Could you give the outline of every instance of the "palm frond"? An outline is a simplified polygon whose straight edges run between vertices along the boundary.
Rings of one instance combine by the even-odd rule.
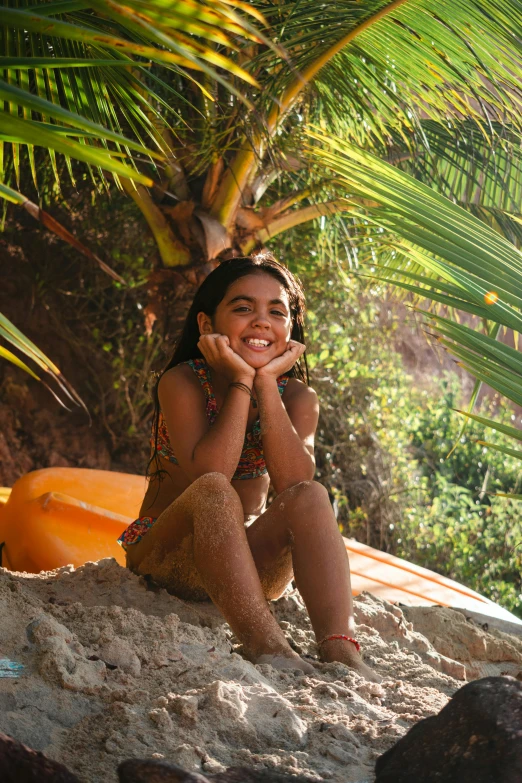
[[[509,448],[509,447],[498,444],[494,444],[490,442],[479,440],[478,443],[483,446],[520,460],[522,461],[522,450]],[[496,494],[514,499],[522,499],[522,495],[517,495],[501,493],[496,493]]]
[[[54,397],[63,407],[69,408],[63,398],[68,402],[81,407],[88,413],[86,406],[72,385],[66,380],[57,366],[28,338],[5,316],[0,313],[0,337],[10,343],[23,355],[33,362],[37,367],[49,380],[54,382],[58,388],[58,395],[46,381],[45,381],[20,358],[4,347],[0,345],[0,357],[9,361],[22,369],[37,380],[42,381]]]
[[[468,418],[497,431],[507,435],[512,438],[517,440],[522,441],[522,430],[482,416],[456,409],[457,412]]]
[[[96,264],[107,274],[122,285],[126,285],[126,281],[67,230],[62,224],[38,206],[29,200],[26,196],[4,184],[0,183],[0,198],[23,207],[32,217],[40,222],[50,231],[73,247],[83,255]]]
[[[508,327],[520,333],[522,325],[522,253],[507,240],[479,219],[431,188],[373,155],[339,139],[333,139],[320,132],[310,131],[307,151],[312,161],[333,173],[338,191],[349,203],[355,196],[377,204],[360,210],[360,219],[378,227],[372,238],[377,244],[382,230],[383,245],[388,251],[393,239],[400,252],[395,255],[396,268],[403,279],[373,271],[376,277],[412,291],[422,286],[422,297],[480,317],[482,323]],[[485,333],[431,312],[428,317],[441,345],[456,357],[457,362],[478,380],[488,385],[518,405],[522,405],[522,354],[515,348],[495,340],[496,328],[491,328]],[[407,267],[410,263],[429,272],[429,277]]]
[[[496,122],[478,123],[470,121],[441,123],[428,120],[421,122],[422,136],[414,151],[407,148],[398,137],[389,162],[396,160],[399,167],[454,201],[469,208],[474,207],[520,216],[522,209],[522,137],[516,129],[509,125]]]
[[[19,183],[20,161],[26,149],[36,185],[34,146],[47,146],[58,182],[55,152],[62,153],[72,176],[71,159],[83,160],[99,173],[107,171],[151,185],[151,178],[138,173],[132,152],[151,162],[165,152],[165,144],[158,126],[168,128],[168,114],[177,114],[152,85],[168,94],[168,84],[156,75],[152,81],[146,77],[152,63],[160,65],[165,72],[194,81],[194,72],[222,86],[248,104],[248,99],[235,82],[256,86],[256,79],[236,61],[234,54],[240,42],[273,44],[249,20],[264,24],[261,14],[254,8],[227,0],[180,0],[174,4],[160,0],[120,3],[113,0],[93,0],[89,2],[32,2],[28,0],[7,0],[2,9],[3,25],[0,29],[0,49],[6,57],[0,58],[0,95],[4,108],[0,113],[0,131],[4,140],[8,140],[14,174]],[[69,129],[67,140],[59,139],[63,126]],[[4,162],[0,161],[0,180],[5,179]],[[113,163],[116,156],[128,159],[126,163]],[[27,123],[26,130],[21,129],[19,122]]]
[[[317,62],[325,63],[315,77],[307,98],[300,101],[296,111],[307,120],[331,129],[336,135],[385,152],[396,134],[403,135],[405,141],[414,132],[422,133],[421,124],[427,118],[439,123],[467,120],[480,123],[510,123],[520,128],[522,96],[518,74],[522,68],[522,43],[519,20],[522,9],[521,1],[501,0],[493,6],[484,0],[408,0],[381,18],[380,13],[392,4],[383,0],[343,0],[325,5],[309,0],[284,0],[275,4],[260,3],[277,41],[288,54],[291,67],[283,67],[274,51],[262,51],[251,66],[255,73],[264,73],[264,95],[268,105],[279,98],[286,89]],[[326,58],[349,32],[373,18],[377,19],[330,59]]]

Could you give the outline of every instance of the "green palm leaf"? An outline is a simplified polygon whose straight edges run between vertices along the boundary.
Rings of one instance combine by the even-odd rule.
[[[522,210],[522,139],[519,132],[507,124],[495,123],[477,123],[470,121],[441,123],[428,120],[422,122],[422,143],[416,144],[414,156],[398,138],[393,157],[405,160],[399,166],[452,200],[468,208],[473,205],[484,209],[502,212],[511,215],[520,215]]]
[[[484,322],[521,331],[522,323],[522,253],[508,241],[479,219],[431,188],[373,155],[341,140],[329,138],[323,133],[310,131],[307,150],[312,162],[330,170],[334,176],[337,189],[348,201],[356,197],[375,204],[360,210],[360,217],[382,231],[384,248],[388,251],[392,241],[400,251],[395,257],[396,271],[403,276],[403,280],[377,272],[376,278],[399,285],[410,292],[422,285],[422,296],[481,317]],[[522,355],[518,350],[495,340],[496,328],[485,334],[466,325],[436,314],[429,314],[439,341],[477,380],[487,384],[517,404],[522,405]],[[410,262],[429,273],[426,277],[407,268]],[[377,230],[372,236],[375,245],[380,234]]]
[[[519,74],[522,66],[522,44],[520,36],[521,3],[517,0],[500,0],[493,5],[485,0],[415,0],[396,4],[388,15],[378,19],[379,12],[393,4],[382,0],[340,0],[326,5],[309,0],[283,0],[276,4],[259,3],[279,42],[288,53],[295,70],[277,68],[277,57],[271,50],[260,54],[258,66],[270,64],[272,77],[267,86],[269,96],[279,96],[298,72],[303,73],[356,27],[371,22],[354,41],[329,60],[315,78],[309,101],[309,118],[317,123],[320,119],[338,135],[383,150],[387,149],[391,130],[406,134],[420,128],[421,115],[445,123],[450,116],[459,121],[463,116],[479,121],[511,121],[520,128]]]
[[[255,79],[236,64],[215,52],[212,48],[206,47],[189,38],[185,34],[203,35],[204,30],[197,21],[197,5],[193,6],[193,19],[191,24],[191,16],[177,13],[178,4],[171,4],[170,9],[164,8],[161,18],[164,28],[177,30],[182,43],[152,27],[148,27],[141,12],[133,11],[130,3],[124,5],[108,0],[91,0],[87,6],[102,12],[104,16],[114,19],[125,29],[131,32],[146,30],[150,39],[162,44],[162,48],[141,43],[130,36],[125,38],[115,34],[109,29],[100,29],[99,20],[94,16],[89,19],[90,24],[76,24],[40,15],[34,11],[4,6],[2,13],[4,24],[22,30],[94,46],[158,62],[187,67],[206,72],[218,81],[224,81],[212,68],[206,65],[207,61],[219,67],[224,67],[249,83],[256,84]],[[244,28],[243,33],[248,37],[254,37]],[[182,0],[179,6],[188,5],[187,0]],[[214,38],[214,31],[211,27],[209,37]],[[38,10],[38,4],[31,7]],[[220,19],[216,13],[216,23]]]
[[[8,342],[29,359],[51,380],[58,385],[59,395],[35,372],[23,361],[9,350],[0,345],[0,357],[9,361],[22,369],[36,379],[43,382],[51,393],[63,407],[67,407],[62,397],[76,405],[82,407],[88,412],[84,402],[72,386],[64,377],[59,369],[34,343],[21,333],[18,329],[7,317],[0,313],[0,337]]]
[[[479,444],[491,449],[502,453],[520,460],[522,460],[522,450],[517,449],[513,449],[508,447],[497,444],[493,444],[489,442],[480,440],[476,442],[480,443]],[[509,497],[516,499],[522,499],[522,495],[516,495],[506,494],[502,493],[502,496]]]
[[[522,441],[522,431],[516,428],[479,415],[459,410],[456,411],[469,418],[483,425],[505,434],[517,440]]]
[[[226,0],[181,0],[175,3],[153,0],[147,3],[121,3],[105,0],[82,2],[31,3],[27,0],[10,0],[3,8],[3,26],[0,30],[0,48],[6,57],[0,58],[4,79],[0,85],[0,97],[4,99],[4,111],[0,111],[0,132],[9,145],[14,173],[18,182],[21,156],[26,147],[36,185],[35,145],[48,147],[57,182],[59,178],[55,158],[55,152],[63,153],[72,177],[71,159],[82,160],[101,173],[107,171],[150,185],[151,178],[138,173],[130,152],[137,153],[148,160],[161,157],[167,148],[157,127],[168,127],[168,114],[177,114],[148,82],[153,82],[166,93],[169,89],[168,84],[156,76],[150,81],[147,75],[151,63],[159,63],[168,72],[194,80],[194,72],[221,84],[243,101],[249,101],[235,83],[235,79],[256,86],[256,79],[235,61],[234,54],[240,41],[271,44],[248,19],[264,23],[260,13],[247,5]],[[64,126],[79,133],[66,141],[57,139]],[[0,157],[0,179],[4,179],[4,162]],[[127,164],[115,160],[115,156],[128,158]],[[16,121],[30,123],[24,131]],[[53,127],[60,129],[52,137]],[[147,149],[151,140],[153,152]]]

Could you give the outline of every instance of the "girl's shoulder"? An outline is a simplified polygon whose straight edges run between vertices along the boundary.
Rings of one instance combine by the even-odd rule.
[[[163,391],[168,393],[182,390],[183,389],[197,389],[201,387],[201,383],[199,375],[201,360],[194,360],[190,362],[183,362],[165,371],[161,377],[158,384],[158,394]]]
[[[189,377],[194,374],[190,366],[187,362],[183,362],[172,367],[164,371],[161,377],[159,382],[160,384],[166,381],[170,382],[174,379],[178,378]]]
[[[296,403],[313,406],[318,406],[318,399],[317,394],[314,389],[299,379],[292,377],[290,377],[287,382],[283,397],[285,405]]]

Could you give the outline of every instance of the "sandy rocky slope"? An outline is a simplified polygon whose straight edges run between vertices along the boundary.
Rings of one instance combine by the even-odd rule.
[[[440,608],[400,608],[366,594],[356,599],[356,620],[365,658],[384,678],[382,685],[369,683],[341,664],[317,664],[314,676],[288,670],[279,673],[267,665],[255,666],[241,657],[228,627],[212,604],[186,603],[153,588],[109,558],[77,569],[69,567],[37,575],[12,573],[0,567],[0,656],[25,664],[19,679],[0,679],[0,730],[66,765],[86,783],[115,783],[117,763],[128,758],[153,758],[169,760],[191,770],[214,773],[234,765],[274,770],[337,783],[371,783],[376,758],[418,721],[439,711],[466,679],[502,674],[522,677],[522,638],[483,628],[459,611]],[[278,620],[300,653],[317,657],[313,634],[298,594],[290,592],[273,605]]]

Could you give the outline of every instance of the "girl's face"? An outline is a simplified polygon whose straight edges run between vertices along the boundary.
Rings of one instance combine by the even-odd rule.
[[[273,359],[283,354],[287,348],[291,333],[292,325],[288,294],[284,286],[268,273],[259,272],[242,277],[230,285],[223,299],[218,306],[212,320],[201,313],[199,317],[201,334],[217,333],[226,335],[230,341],[230,347],[252,367],[256,369],[263,367]]]

